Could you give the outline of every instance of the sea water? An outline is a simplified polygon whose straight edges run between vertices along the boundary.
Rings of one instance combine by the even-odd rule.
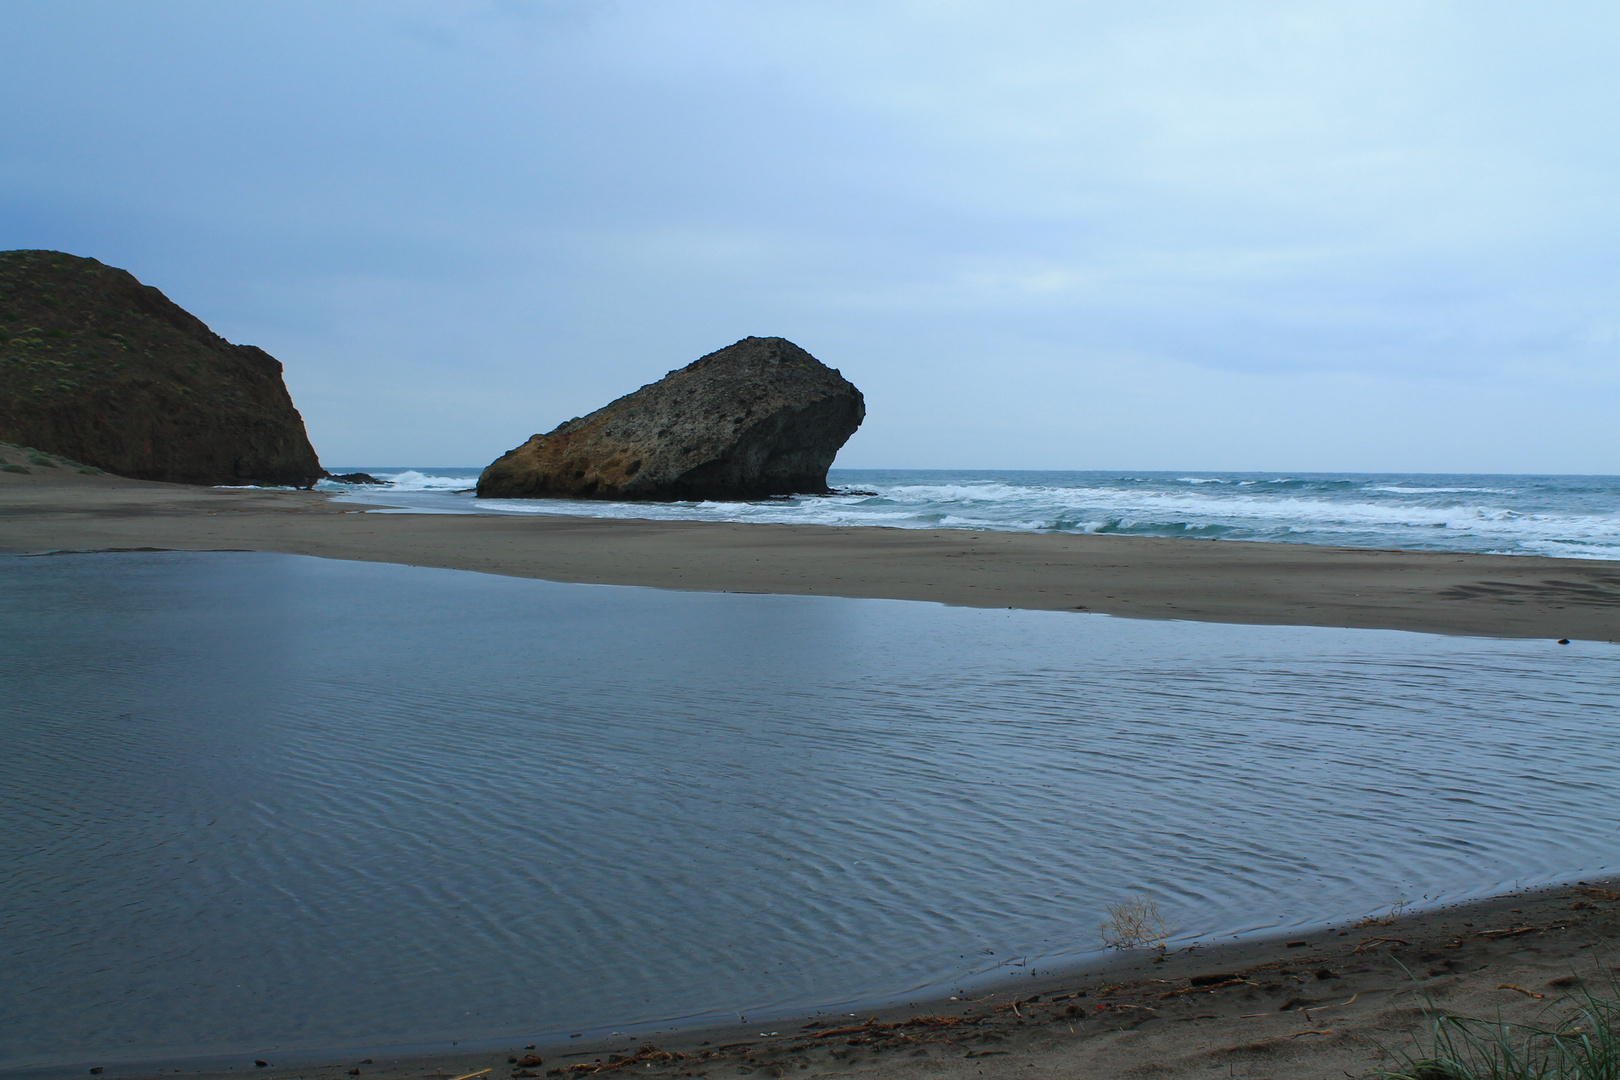
[[[1181,927],[1178,943],[1278,931],[1610,870],[1620,813],[1615,647],[1301,627],[1226,626],[876,600],[667,592],[253,553],[125,553],[0,558],[0,949],[0,1068],[218,1054],[270,1057],[293,1050],[538,1037],[815,1010],[847,1011],[1075,965],[1101,950],[1098,926],[1109,902],[1148,893]]]
[[[920,471],[833,470],[828,478],[836,494],[734,502],[620,503],[603,501],[474,499],[471,490],[479,469],[370,469],[387,487],[321,484],[346,499],[418,511],[588,515],[609,517],[1113,534],[1612,559],[1620,559],[1620,477],[1503,475]]]

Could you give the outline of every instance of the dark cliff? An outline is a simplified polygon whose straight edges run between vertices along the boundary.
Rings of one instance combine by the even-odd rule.
[[[747,499],[794,493],[826,493],[826,475],[835,455],[865,418],[862,393],[835,371],[786,339],[749,337],[700,359],[584,417],[568,421],[547,434],[538,434],[486,467],[477,484],[479,497],[549,497],[638,500]]]
[[[130,478],[200,484],[267,484],[307,486],[325,475],[283,381],[281,363],[256,347],[230,344],[156,289],[98,261],[50,251],[0,251],[0,440],[31,446]]]

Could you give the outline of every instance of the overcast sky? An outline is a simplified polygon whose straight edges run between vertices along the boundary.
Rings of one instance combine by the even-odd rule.
[[[326,465],[482,465],[519,442],[748,334],[788,336],[863,389],[869,417],[837,462],[846,467],[1620,472],[1620,6],[1592,3],[933,3],[638,0],[293,2],[0,0],[0,247],[56,248],[129,269],[229,337],[275,354]]]

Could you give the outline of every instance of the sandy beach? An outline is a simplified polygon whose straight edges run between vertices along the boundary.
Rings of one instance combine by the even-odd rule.
[[[970,606],[1083,611],[1138,618],[1396,629],[1450,634],[1610,641],[1620,637],[1620,567],[1603,561],[1087,535],[620,520],[583,517],[395,514],[366,511],[318,493],[188,487],[37,468],[27,475],[0,472],[0,553],[118,549],[253,550],[458,569],[560,581],[699,590],[902,599]]]
[[[1602,562],[1110,537],[367,512],[315,493],[197,488],[37,469],[27,475],[0,472],[0,552],[16,554],[107,549],[255,550],[449,568],[556,580],[685,589],[899,598],[960,605],[1102,612],[1129,617],[1404,629],[1452,634],[1612,640],[1620,635],[1620,571]],[[629,1073],[688,1076],[1195,1077],[1307,1078],[1366,1075],[1420,1049],[1431,1008],[1522,1023],[1543,1014],[1582,979],[1603,983],[1620,929],[1620,894],[1607,880],[1333,928],[1299,939],[1195,944],[1158,959],[1149,949],[1122,952],[1104,968],[1027,981],[971,1001],[920,1000],[879,1013],[775,1018],[720,1030],[630,1031],[613,1038],[560,1038],[555,1045],[433,1049],[415,1057],[360,1050],[253,1060],[161,1063],[164,1072],[272,1077],[515,1078]],[[154,1076],[160,1063],[85,1062],[29,1075]]]
[[[0,363],[0,1080],[1342,1080],[1620,1080],[1620,321],[1615,302],[1620,146],[1600,134],[1620,105],[1620,5],[1432,4],[481,2],[296,4],[97,2],[3,4]],[[1493,1042],[1445,1059],[1445,1031]]]

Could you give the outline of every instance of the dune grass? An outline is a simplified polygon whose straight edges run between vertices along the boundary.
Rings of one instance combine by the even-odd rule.
[[[1620,982],[1612,974],[1602,991],[1586,987],[1548,1004],[1538,1022],[1519,1024],[1461,1016],[1431,1009],[1427,1045],[1418,1051],[1403,1053],[1400,1067],[1374,1074],[1375,1080],[1620,1080]]]

